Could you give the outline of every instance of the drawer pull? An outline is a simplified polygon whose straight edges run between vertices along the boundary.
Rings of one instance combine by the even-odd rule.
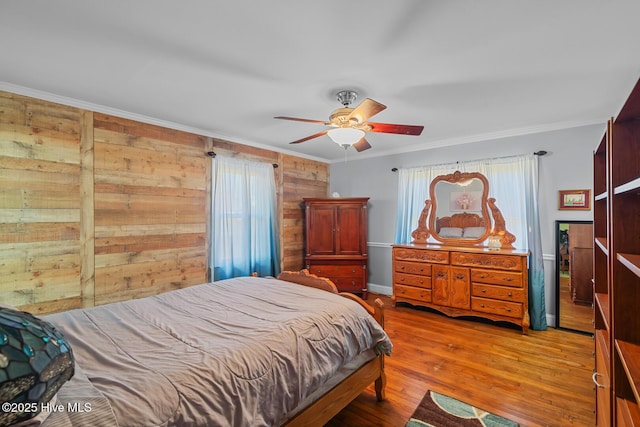
[[[354,269],[353,268],[352,273],[355,273],[357,271]]]
[[[481,291],[482,293],[486,293],[486,289],[482,289]]]
[[[511,282],[512,280],[512,278],[510,277],[508,277],[504,279],[508,282]]]
[[[510,297],[512,297],[512,292],[509,292],[508,295]]]
[[[507,313],[508,312],[511,312],[513,310],[510,308],[506,308]]]
[[[485,305],[483,304],[480,305],[481,308],[485,308]]]
[[[603,375],[597,372],[593,372],[595,373],[592,376],[592,380],[596,386],[596,387],[601,388],[605,388],[605,386],[597,382],[597,376],[601,375]]]

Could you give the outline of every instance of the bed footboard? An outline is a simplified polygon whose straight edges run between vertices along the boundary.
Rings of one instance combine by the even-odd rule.
[[[285,424],[287,427],[304,426],[321,426],[325,424],[365,390],[370,384],[375,383],[374,387],[377,400],[381,401],[385,399],[386,376],[384,370],[384,361],[385,355],[381,354],[363,365]],[[306,270],[296,272],[286,271],[279,274],[278,279],[296,283],[306,286],[316,287],[334,293],[338,293],[335,286],[329,279],[317,277]],[[372,306],[355,294],[341,292],[339,295],[357,302],[384,328],[384,304],[378,297]]]
[[[306,408],[295,417],[286,423],[285,426],[290,427],[297,427],[320,426],[324,425],[350,403],[368,387],[371,383],[375,382],[376,394],[378,400],[382,400],[384,396],[383,388],[386,381],[384,377],[383,366],[384,355],[381,355],[368,362]]]

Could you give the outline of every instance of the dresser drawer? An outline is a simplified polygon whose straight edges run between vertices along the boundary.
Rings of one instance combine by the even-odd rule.
[[[422,301],[427,302],[431,302],[431,289],[420,288],[408,286],[398,285],[393,285],[394,293],[395,297],[399,297]]]
[[[522,274],[510,272],[494,270],[472,269],[471,272],[471,281],[485,283],[502,285],[514,287],[522,287]]]
[[[420,287],[425,288],[431,288],[431,277],[422,276],[400,273],[394,272],[394,284],[407,285]]]
[[[428,276],[431,276],[431,265],[422,263],[416,263],[401,261],[394,261],[394,270],[397,272],[413,274]]]
[[[522,304],[520,303],[497,300],[477,297],[473,296],[471,299],[472,310],[475,311],[489,313],[503,316],[519,318],[522,317]]]
[[[366,288],[364,281],[362,277],[329,277],[330,279],[342,293],[342,291],[350,292],[354,291],[361,292]]]
[[[521,257],[517,256],[490,254],[484,253],[451,252],[451,264],[472,267],[486,267],[486,268],[516,271],[522,271],[522,262]]]
[[[479,283],[473,283],[472,288],[472,295],[478,297],[482,297],[514,302],[524,302],[524,289],[517,289],[501,286],[491,285]]]
[[[398,247],[393,248],[393,255],[395,260],[406,261],[417,261],[434,263],[445,264],[449,263],[449,251],[426,250]]]
[[[358,264],[354,265],[337,265],[321,264],[315,265],[311,264],[309,268],[309,272],[316,275],[320,277],[334,277],[338,276],[353,277],[361,277],[363,274],[363,266]]]

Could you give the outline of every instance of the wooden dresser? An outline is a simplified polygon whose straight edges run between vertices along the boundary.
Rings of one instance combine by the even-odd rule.
[[[348,292],[360,294],[366,299],[367,295],[367,210],[368,198],[305,198],[306,241],[305,264],[310,273],[332,280],[340,292]]]
[[[491,251],[485,248],[475,247],[459,247],[430,244],[410,244],[406,245],[393,245],[393,303],[404,302],[419,306],[429,307],[451,316],[473,316],[512,323],[522,327],[523,333],[527,334],[530,323],[528,308],[528,251],[504,250]]]

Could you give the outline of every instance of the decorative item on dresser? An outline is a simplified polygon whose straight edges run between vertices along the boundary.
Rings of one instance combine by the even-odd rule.
[[[310,273],[332,280],[340,292],[348,292],[360,294],[366,299],[367,295],[367,262],[368,258],[367,243],[367,206],[369,198],[305,198],[306,241],[305,256],[306,267]]]
[[[473,316],[512,323],[522,327],[523,333],[527,334],[530,323],[528,309],[528,278],[527,263],[528,251],[508,250],[503,249],[496,251],[485,248],[456,247],[432,244],[393,245],[393,303],[404,302],[419,306],[430,307],[450,316]]]
[[[505,221],[493,198],[488,198],[489,182],[483,174],[457,171],[451,174],[438,176],[430,184],[431,199],[425,201],[425,207],[418,221],[418,228],[411,234],[414,239],[411,244],[393,244],[393,303],[403,302],[435,309],[450,316],[473,316],[512,323],[522,327],[523,333],[527,334],[530,324],[528,305],[528,261],[529,251],[512,249],[516,237],[507,231]]]
[[[616,118],[609,121],[606,132],[594,153],[593,164],[594,188],[594,287],[595,371],[592,378],[596,388],[596,418],[598,426],[640,426],[640,316],[637,311],[640,305],[640,79]]]

